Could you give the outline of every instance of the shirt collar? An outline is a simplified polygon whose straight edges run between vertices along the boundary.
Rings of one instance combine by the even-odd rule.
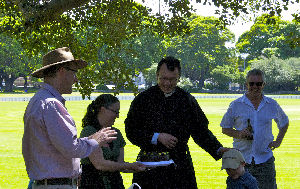
[[[65,101],[66,101],[62,96],[57,90],[58,89],[56,89],[52,86],[46,83],[44,83],[42,87],[42,88],[46,90],[50,93],[57,99],[65,105]]]
[[[263,93],[262,95],[262,99],[257,110],[258,112],[266,103],[270,103],[270,99],[266,98],[266,97]],[[241,102],[246,104],[250,106],[253,106],[250,100],[247,98],[246,93],[241,97]]]
[[[167,97],[173,96],[171,95],[175,92],[176,88],[171,92],[169,93],[164,93],[164,96]]]
[[[265,97],[263,94],[263,101],[265,101],[267,103],[271,103],[270,99]]]
[[[241,99],[242,102],[245,103],[250,102],[250,101],[247,97],[245,92]],[[263,93],[262,95],[262,102],[269,103],[270,103],[270,99],[266,98],[266,97]]]
[[[158,85],[158,84],[155,86],[157,91],[159,91],[160,94],[164,95],[164,97],[167,97],[165,98],[172,96],[176,91],[177,85],[175,88],[172,92],[168,93],[164,93],[160,88]]]

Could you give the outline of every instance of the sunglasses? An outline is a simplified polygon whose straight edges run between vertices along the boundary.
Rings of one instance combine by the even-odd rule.
[[[257,86],[261,86],[265,83],[263,82],[249,82],[249,86],[254,86],[254,84]]]
[[[117,115],[119,115],[120,112],[107,107],[105,108],[109,110],[112,112],[113,112]]]

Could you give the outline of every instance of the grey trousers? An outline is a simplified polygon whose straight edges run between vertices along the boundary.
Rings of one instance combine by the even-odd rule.
[[[246,168],[249,172],[253,176],[257,179],[258,183],[259,189],[277,189],[276,178],[275,162],[274,164],[275,159],[274,156],[272,157],[264,163],[260,164],[255,164],[253,160],[251,164],[246,164]]]
[[[78,189],[77,182],[76,182],[72,180],[72,185],[47,185],[46,181],[45,184],[41,185],[41,184],[39,185],[38,186],[34,180],[32,184],[32,189]]]
[[[79,188],[75,185],[74,186],[70,185],[37,185],[34,183],[33,182],[32,189],[75,189]]]

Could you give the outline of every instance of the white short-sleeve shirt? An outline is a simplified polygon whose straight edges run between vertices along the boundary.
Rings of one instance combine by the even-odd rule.
[[[270,98],[263,95],[263,98],[259,106],[256,111],[253,105],[247,97],[245,95],[235,100],[231,103],[220,124],[222,128],[233,128],[237,130],[242,130],[248,126],[247,120],[249,119],[254,132],[253,136],[253,140],[239,139],[233,138],[233,147],[239,149],[242,153],[247,163],[251,163],[253,156],[256,163],[257,164],[263,163],[273,156],[273,152],[268,146],[274,139],[272,132],[272,120],[274,120],[277,124],[278,129],[280,129],[287,125],[289,121],[287,116],[279,105],[276,101]]]

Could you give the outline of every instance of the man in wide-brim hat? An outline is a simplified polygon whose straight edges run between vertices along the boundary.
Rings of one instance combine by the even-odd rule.
[[[87,64],[84,60],[78,59],[74,59],[74,58],[69,48],[65,47],[61,48],[59,48],[49,52],[43,58],[43,67],[37,70],[32,73],[32,76],[39,78],[45,77],[44,76],[44,71],[51,67],[60,66],[62,66],[61,67],[66,65],[71,66],[75,69],[77,70],[83,68],[87,66]]]
[[[77,179],[81,173],[80,164],[80,158],[84,158],[89,156],[100,147],[115,139],[116,132],[108,128],[101,130],[90,137],[82,138],[77,138],[77,132],[75,123],[65,106],[65,100],[61,94],[68,94],[72,93],[72,86],[77,80],[76,74],[77,70],[86,67],[87,63],[82,60],[75,60],[68,47],[62,47],[54,50],[46,54],[43,58],[43,67],[32,73],[33,77],[44,78],[44,84],[31,99],[26,109],[24,116],[24,132],[22,144],[22,151],[28,175],[33,184],[32,189],[41,188],[45,189],[54,187],[58,189],[63,188],[68,188],[73,189],[77,188]]]
[[[52,76],[56,74],[60,76],[61,75],[56,73],[61,69],[59,68],[65,68],[60,71],[65,71],[66,73],[70,72],[70,74],[68,74],[62,75],[67,78],[66,79],[66,80],[62,78],[62,80],[60,80],[62,84],[57,88],[60,93],[61,90],[61,94],[70,94],[72,91],[72,86],[77,80],[76,74],[77,70],[83,68],[87,66],[87,63],[83,60],[78,59],[74,59],[74,58],[69,48],[65,47],[61,48],[59,48],[49,52],[43,58],[43,67],[33,72],[31,76],[39,78],[44,78],[46,83],[49,82],[49,78],[53,78]],[[69,77],[73,72],[74,77]],[[54,84],[53,82],[52,85]]]

